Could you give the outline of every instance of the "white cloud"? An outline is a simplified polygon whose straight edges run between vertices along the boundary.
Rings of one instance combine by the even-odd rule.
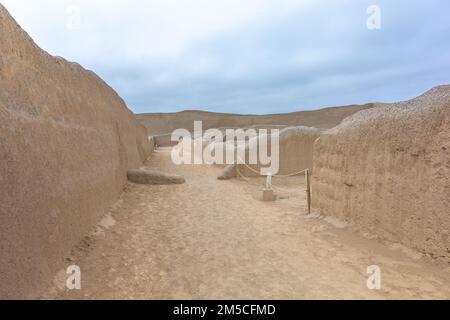
[[[180,56],[191,43],[234,28],[239,28],[261,17],[274,14],[273,7],[279,1],[269,0],[228,0],[224,1],[204,0],[185,1],[181,0],[76,0],[2,0],[3,4],[11,11],[14,16],[42,47],[56,54],[75,56],[95,56],[99,53],[118,52],[128,59],[170,58]],[[73,6],[79,7],[81,14],[81,29],[74,31],[66,28],[67,8]],[[306,1],[286,1],[291,6],[299,6]]]
[[[412,4],[407,0],[377,0],[382,12],[383,30],[372,32],[366,28],[367,6],[374,3],[367,0],[93,0],[0,0],[22,26],[41,47],[53,54],[75,61],[98,73],[119,92],[135,111],[170,111],[188,108],[202,108],[228,112],[277,112],[330,105],[368,102],[372,100],[398,100],[413,96],[433,85],[450,81],[448,52],[450,45],[441,38],[450,31],[450,20],[445,16],[450,6],[448,0],[433,0]],[[71,6],[79,6],[81,15],[80,29],[72,30],[67,28],[67,9]]]

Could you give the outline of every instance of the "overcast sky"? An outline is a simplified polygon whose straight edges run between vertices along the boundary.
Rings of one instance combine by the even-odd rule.
[[[77,62],[100,75],[121,95],[134,112],[168,112],[192,109],[237,113],[277,113],[375,101],[386,102],[408,99],[418,95],[436,85],[450,83],[450,1],[446,0],[328,0],[324,1],[308,0],[130,0],[0,0],[21,25],[41,47],[50,53]],[[371,4],[380,7],[381,29],[367,28],[368,8]]]

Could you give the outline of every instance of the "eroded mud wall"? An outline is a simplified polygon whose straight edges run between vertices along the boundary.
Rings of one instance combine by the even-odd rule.
[[[323,214],[336,216],[351,222],[362,229],[379,236],[402,244],[440,259],[450,261],[450,86],[440,86],[413,100],[360,112],[347,119],[339,126],[323,134],[316,143],[314,153],[313,206]]]
[[[49,55],[37,47],[0,4],[0,298],[21,297],[31,296],[61,266],[57,263],[92,227],[118,197],[126,180],[126,169],[139,167],[152,151],[145,128],[139,125],[120,97],[99,77],[76,64]]]
[[[315,128],[303,127],[295,127],[285,128],[279,132],[279,152],[278,156],[279,166],[277,175],[293,175],[305,169],[312,169],[313,165],[313,148],[315,140],[320,136],[321,130]],[[254,138],[248,144],[245,150],[245,159],[246,165],[240,164],[229,166],[225,168],[221,178],[226,179],[240,175],[250,177],[260,176],[261,168],[269,168],[269,165],[262,165],[258,156],[258,164],[250,164],[250,154],[252,151],[254,155],[258,155],[258,151],[261,146],[258,143],[258,138]],[[272,138],[267,139],[267,156],[271,155]],[[226,155],[226,144],[224,144],[224,149],[223,154]],[[235,150],[235,158],[237,153]]]

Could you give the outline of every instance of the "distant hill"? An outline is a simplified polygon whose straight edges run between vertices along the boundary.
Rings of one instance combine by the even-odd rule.
[[[176,129],[182,128],[187,129],[192,131],[194,121],[203,120],[203,129],[230,127],[247,127],[255,125],[279,125],[296,126],[300,125],[321,128],[331,128],[336,126],[345,118],[359,111],[372,108],[377,104],[371,103],[364,105],[354,105],[328,108],[310,111],[302,111],[283,114],[261,115],[245,115],[218,113],[194,110],[189,110],[176,113],[155,113],[137,114],[136,117],[140,123],[147,128],[150,135],[156,135],[170,133]]]

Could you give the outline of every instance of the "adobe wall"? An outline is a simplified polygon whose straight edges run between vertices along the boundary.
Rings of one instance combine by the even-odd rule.
[[[322,214],[334,216],[350,222],[362,229],[378,236],[404,245],[436,258],[450,261],[450,86],[438,87],[415,99],[404,102],[362,111],[348,118],[339,126],[323,134],[316,142],[314,152],[313,207]]]
[[[292,127],[284,129],[279,132],[279,170],[277,174],[282,175],[289,175],[297,173],[305,169],[313,169],[313,148],[315,140],[320,136],[321,130],[315,128],[301,127]],[[257,138],[250,141],[245,151],[246,155],[246,161],[247,165],[242,164],[232,165],[234,169],[229,167],[225,168],[222,178],[230,178],[236,176],[238,170],[241,175],[249,177],[259,176],[261,167],[268,167],[267,165],[255,164],[249,165],[249,154],[252,149],[257,155],[258,149]],[[270,156],[271,144],[272,139],[269,139],[267,149]]]
[[[80,239],[85,236],[111,204],[118,198],[126,181],[126,169],[140,167],[143,161],[150,155],[152,146],[148,142],[146,129],[139,125],[120,97],[98,76],[76,64],[51,56],[39,48],[10,16],[4,7],[0,5],[0,216],[0,298],[27,298],[50,278],[57,269],[63,267],[59,262]]]

